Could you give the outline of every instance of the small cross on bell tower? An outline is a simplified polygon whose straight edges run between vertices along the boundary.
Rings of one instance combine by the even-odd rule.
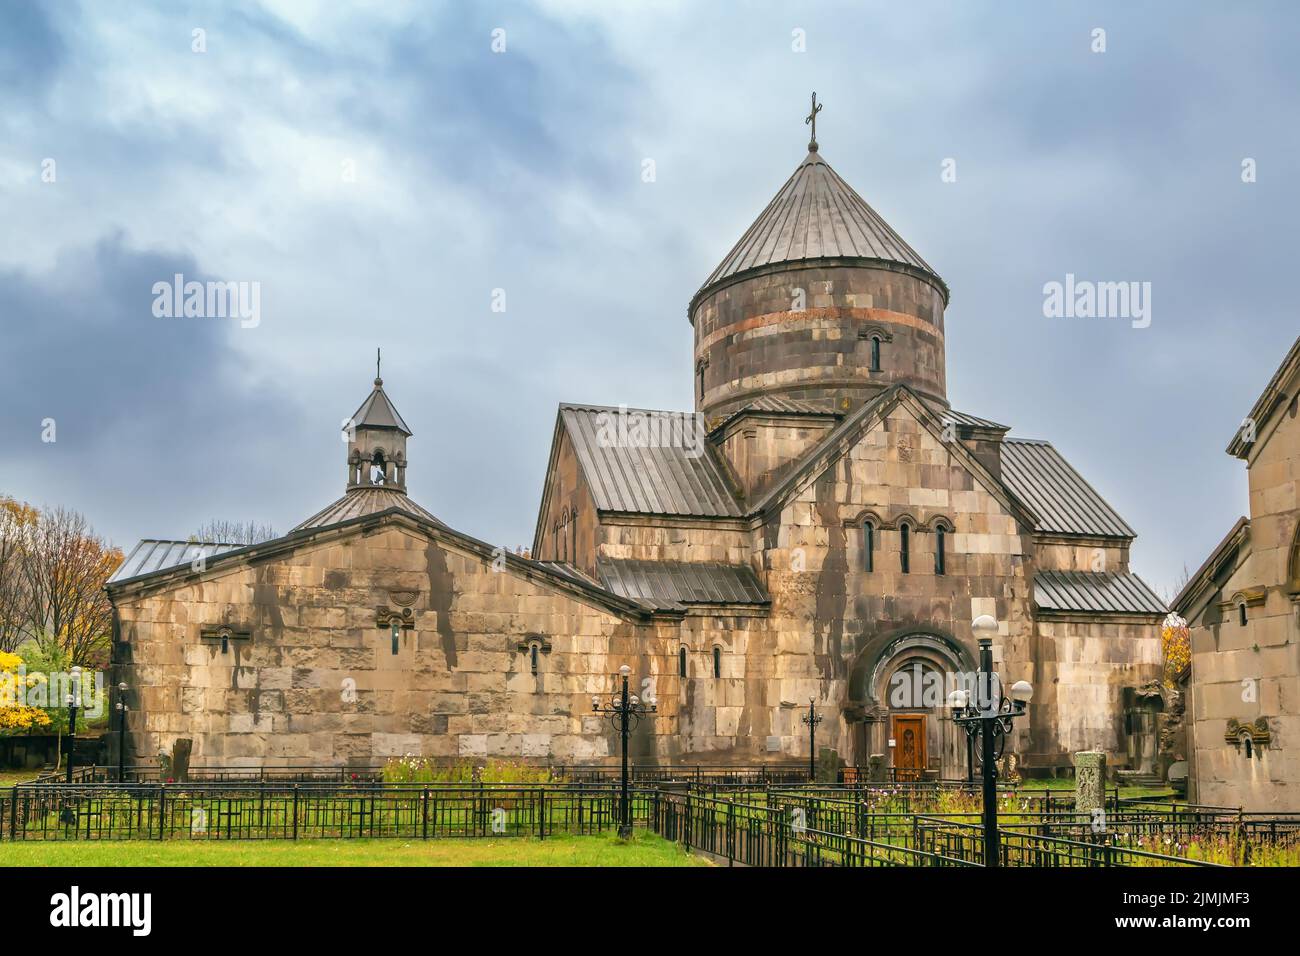
[[[376,487],[382,487],[406,493],[406,441],[412,434],[384,391],[380,370],[380,355],[377,349],[376,374],[372,391],[353,416],[343,422],[343,436],[348,445],[347,465],[348,469],[348,491]]]

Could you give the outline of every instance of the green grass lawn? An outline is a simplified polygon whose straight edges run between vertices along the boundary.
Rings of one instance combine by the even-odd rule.
[[[1067,778],[1036,778],[1023,780],[1019,785],[1020,790],[1036,790],[1073,791],[1075,787],[1075,780]],[[1168,787],[1119,786],[1119,795],[1121,799],[1140,797],[1145,798],[1155,798],[1170,797],[1174,794]]]
[[[640,831],[626,844],[611,834],[588,836],[556,836],[540,840],[524,838],[441,839],[426,841],[351,839],[287,841],[196,841],[34,842],[0,843],[0,866],[397,866],[605,867],[610,866],[677,867],[710,865],[704,860],[686,853],[677,844]]]
[[[35,779],[42,771],[36,769],[24,770],[0,769],[0,789],[8,788],[18,783],[28,782]]]

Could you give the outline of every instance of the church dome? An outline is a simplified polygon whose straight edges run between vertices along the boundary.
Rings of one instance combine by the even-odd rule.
[[[814,133],[808,154],[691,300],[688,312],[695,334],[695,408],[713,422],[760,400],[809,401],[847,412],[895,384],[905,384],[924,397],[946,407],[944,315],[950,292],[938,273],[821,157]]]
[[[750,227],[703,284],[695,301],[715,286],[751,270],[764,267],[826,259],[861,259],[891,263],[923,274],[938,285],[947,304],[948,287],[929,264],[829,165],[816,148],[812,150]]]

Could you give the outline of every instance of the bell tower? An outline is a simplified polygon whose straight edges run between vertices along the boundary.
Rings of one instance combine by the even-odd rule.
[[[406,493],[406,441],[412,434],[383,389],[383,381],[379,374],[379,355],[377,350],[376,374],[372,391],[351,418],[344,421],[342,430],[347,442],[347,490],[382,488]]]

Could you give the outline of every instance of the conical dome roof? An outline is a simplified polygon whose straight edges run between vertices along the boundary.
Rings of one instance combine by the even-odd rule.
[[[695,301],[710,287],[750,270],[773,265],[823,259],[865,259],[895,263],[921,271],[935,280],[947,302],[948,290],[942,279],[908,243],[835,172],[814,146],[774,198],[696,293]]]
[[[411,437],[411,432],[383,389],[383,379],[376,377],[373,390],[354,414],[344,429],[365,427],[387,429],[392,429]]]

